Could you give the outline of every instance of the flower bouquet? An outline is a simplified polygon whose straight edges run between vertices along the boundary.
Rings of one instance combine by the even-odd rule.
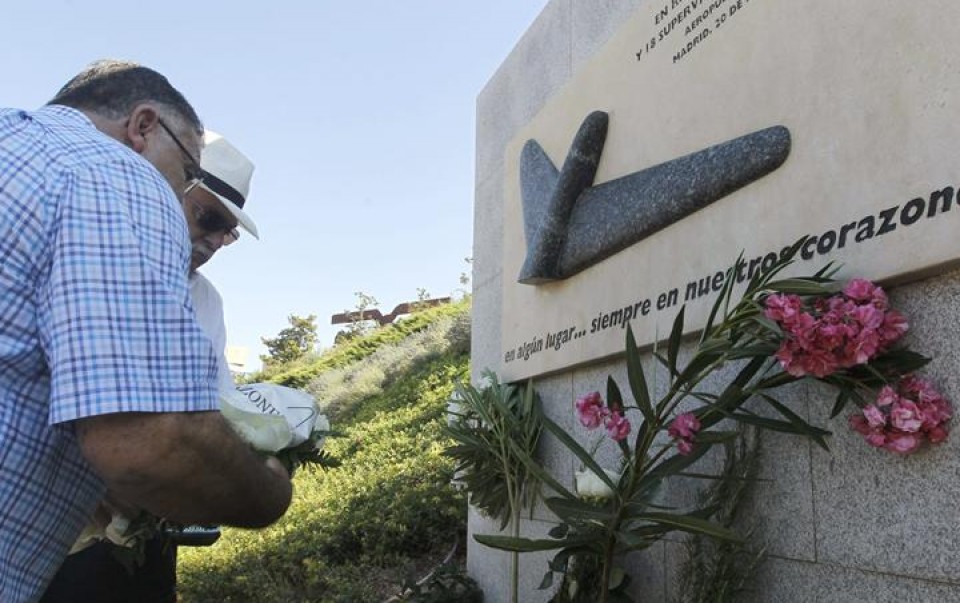
[[[223,417],[237,434],[259,452],[277,457],[292,476],[297,469],[303,467],[331,468],[340,464],[322,450],[326,438],[334,434],[326,417],[313,397],[302,391],[270,383],[257,383],[239,386],[234,390],[222,390],[220,394],[220,406]],[[144,561],[144,543],[162,533],[175,544],[186,546],[207,546],[219,539],[219,529],[215,526],[183,526],[142,511],[134,517],[106,508],[108,520],[87,526],[71,552],[76,552],[99,540],[107,540],[117,545],[112,551],[114,557],[130,571]]]
[[[238,386],[235,390],[221,392],[220,405],[222,414],[234,430],[257,451],[277,457],[292,475],[301,466],[328,468],[336,466],[336,462],[322,450],[326,438],[333,435],[328,421],[313,396],[301,390],[269,383],[257,383]]]
[[[601,467],[590,452],[555,422],[543,416],[543,428],[575,455],[584,469],[572,492],[533,457],[515,447],[513,451],[530,472],[556,493],[544,501],[560,522],[543,540],[494,535],[475,535],[477,542],[496,548],[520,552],[557,550],[540,587],[550,587],[556,572],[565,579],[554,601],[630,601],[625,592],[630,579],[617,562],[627,554],[648,548],[672,530],[734,542],[741,541],[736,533],[712,520],[719,505],[669,506],[658,496],[664,483],[675,477],[716,479],[689,469],[715,445],[730,443],[738,434],[728,421],[807,437],[826,449],[829,431],[811,424],[774,395],[778,388],[808,377],[830,385],[838,392],[831,416],[839,415],[850,401],[862,409],[849,422],[871,445],[902,453],[915,451],[923,439],[935,443],[945,439],[951,407],[926,381],[911,375],[930,360],[898,345],[908,325],[905,317],[890,308],[883,290],[860,278],[843,285],[833,278],[836,272],[830,265],[811,276],[775,279],[799,250],[802,241],[784,251],[772,268],[749,279],[738,302],[732,299],[743,257],[727,271],[725,282],[686,364],[680,362],[681,339],[684,331],[684,309],[679,310],[665,347],[655,343],[651,354],[663,369],[653,372],[650,386],[631,328],[626,329],[626,364],[632,404],[611,376],[607,381],[606,396],[594,391],[577,398],[573,407],[581,424],[590,430],[603,427],[610,442],[620,450],[620,466],[617,470]],[[718,392],[700,389],[705,379],[723,367],[731,374]],[[654,400],[657,378],[667,378],[666,393]]]

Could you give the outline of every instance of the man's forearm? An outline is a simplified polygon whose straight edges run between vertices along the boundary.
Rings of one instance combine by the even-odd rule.
[[[289,477],[276,460],[267,461],[236,436],[218,412],[196,412],[192,413],[120,413],[84,419],[77,422],[77,434],[84,454],[95,470],[117,496],[156,515],[184,523],[215,523],[245,527],[263,527],[277,520],[289,505],[292,492]]]

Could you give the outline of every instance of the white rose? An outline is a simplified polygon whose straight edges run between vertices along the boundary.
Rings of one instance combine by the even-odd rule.
[[[612,497],[614,493],[604,480],[603,480],[591,470],[575,471],[575,478],[576,490],[579,496],[583,498],[594,498],[607,499]],[[620,474],[610,470],[604,469],[605,474],[615,483],[619,483]]]

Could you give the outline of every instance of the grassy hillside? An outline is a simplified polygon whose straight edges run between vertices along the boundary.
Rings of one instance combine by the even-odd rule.
[[[181,549],[179,569],[183,603],[224,601],[269,603],[382,601],[399,592],[406,576],[420,574],[437,563],[465,531],[465,498],[450,486],[454,463],[441,454],[447,443],[439,433],[454,383],[468,377],[469,307],[467,302],[421,312],[407,321],[337,347],[308,364],[296,367],[296,383],[322,401],[334,427],[344,434],[327,442],[326,450],[342,461],[342,466],[328,471],[300,472],[294,479],[296,499],[284,519],[263,532],[225,528],[221,541],[209,548]],[[289,370],[273,376],[275,381],[292,383]]]

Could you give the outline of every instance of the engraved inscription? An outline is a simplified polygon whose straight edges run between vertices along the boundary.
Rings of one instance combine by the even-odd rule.
[[[759,0],[670,0],[654,10],[652,19],[653,33],[643,42],[643,46],[635,54],[638,61],[665,47],[674,65],[687,57],[697,49],[703,47],[706,40],[719,31],[753,2]]]

